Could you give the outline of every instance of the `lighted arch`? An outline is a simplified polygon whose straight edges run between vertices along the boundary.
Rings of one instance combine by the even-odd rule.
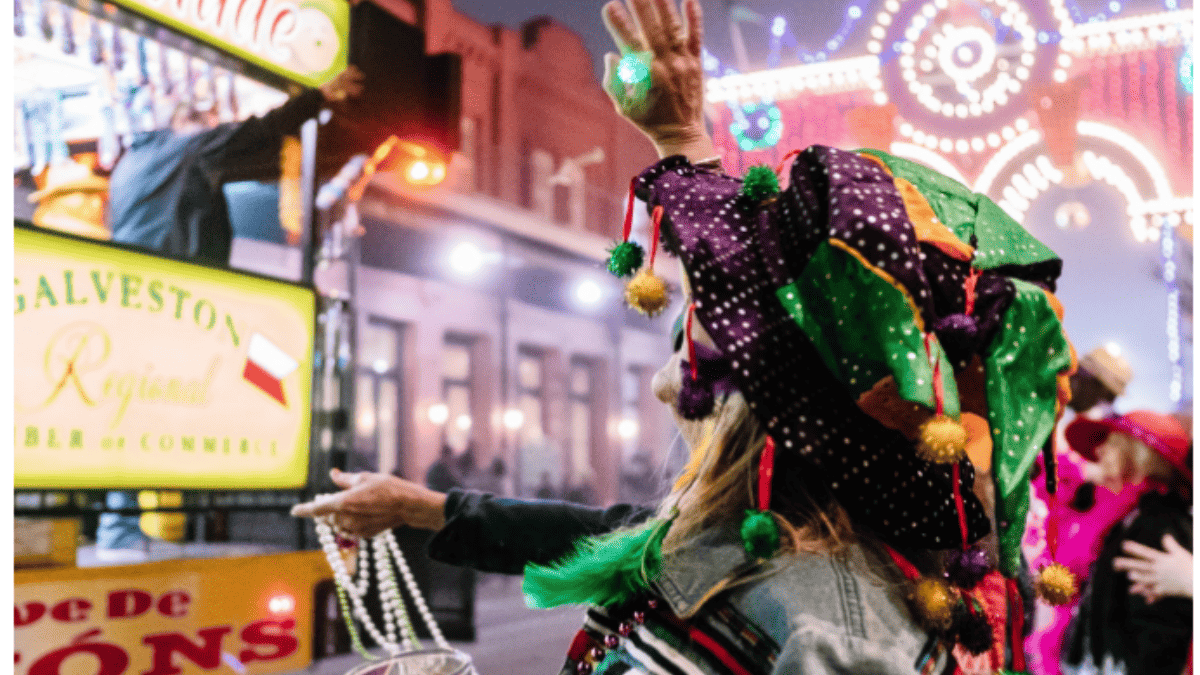
[[[890,147],[890,152],[894,155],[920,163],[953,179],[964,185],[970,184],[956,166],[941,154],[919,145],[903,142],[893,142]]]
[[[1143,168],[1151,178],[1156,193],[1152,196],[1142,195],[1143,202],[1149,199],[1170,199],[1173,195],[1165,168],[1144,145],[1131,135],[1122,130],[1110,125],[1094,121],[1080,120],[1077,125],[1077,130],[1080,136],[1095,137],[1115,144],[1128,152]]]
[[[975,192],[986,195],[990,193],[994,182],[1001,174],[1014,160],[1018,156],[1042,140],[1042,132],[1032,129],[1016,137],[1001,147],[986,164],[976,180],[974,188]]]

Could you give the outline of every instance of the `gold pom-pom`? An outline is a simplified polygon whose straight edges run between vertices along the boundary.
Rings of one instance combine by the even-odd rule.
[[[1067,567],[1059,563],[1054,563],[1042,568],[1035,583],[1037,595],[1052,605],[1064,605],[1070,602],[1075,596],[1078,590],[1076,577]]]
[[[959,599],[957,591],[946,581],[936,578],[922,578],[916,584],[912,596],[920,622],[927,628],[933,630],[944,631],[950,628],[953,618],[954,611]]]
[[[625,295],[628,304],[642,314],[653,317],[664,310],[669,304],[668,290],[665,281],[656,275],[651,268],[647,267],[640,270],[627,285]]]
[[[917,451],[921,458],[932,463],[947,464],[953,464],[958,462],[964,457],[968,438],[967,430],[958,422],[947,416],[941,415],[929,420],[921,425]]]

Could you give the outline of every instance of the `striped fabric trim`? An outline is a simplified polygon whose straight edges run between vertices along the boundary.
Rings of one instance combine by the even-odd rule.
[[[620,638],[619,647],[606,651],[604,658],[593,666],[594,675],[623,675],[627,673],[645,673],[649,675],[750,675],[772,671],[780,648],[728,605],[716,602],[699,617],[687,622],[679,619],[662,602],[657,609],[645,609],[645,621],[625,637],[619,634],[621,610],[611,612],[600,608],[589,608],[583,628],[572,645],[571,656],[583,654],[592,646],[604,646],[605,636],[614,635]],[[569,658],[562,669],[563,675],[574,673],[577,660]]]

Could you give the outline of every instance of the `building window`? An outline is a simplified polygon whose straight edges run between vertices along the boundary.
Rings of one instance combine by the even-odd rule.
[[[459,152],[464,161],[460,178],[457,187],[465,192],[476,191],[481,191],[479,184],[479,177],[480,171],[478,154],[479,150],[477,141],[478,123],[476,119],[468,116],[463,116],[460,121],[460,132],[461,144]]]
[[[473,365],[472,352],[475,338],[453,334],[448,334],[444,341],[442,370],[443,374],[442,396],[448,411],[448,416],[445,423],[445,435],[444,442],[457,451],[465,450],[472,437],[471,431],[475,418],[472,402]]]
[[[593,364],[583,358],[572,359],[569,372],[570,458],[569,464],[571,473],[569,484],[574,497],[577,501],[588,502],[595,501],[588,496],[594,496],[595,469],[592,465],[594,435],[595,369]]]
[[[545,423],[545,355],[542,350],[528,346],[521,346],[518,351],[516,387],[516,409],[520,411],[519,426],[508,430],[514,439],[520,470],[518,489],[523,494],[537,493],[544,495],[548,487],[552,492],[551,496],[557,496],[562,476],[561,458],[557,457],[546,442]]]
[[[522,208],[533,209],[533,148],[530,140],[526,139],[522,142],[521,153],[521,160],[519,170],[519,203]]]
[[[572,199],[574,190],[574,186],[560,182],[553,185],[553,198],[554,222],[565,225],[572,225]]]
[[[371,469],[385,471],[404,469],[402,445],[404,415],[400,414],[403,371],[402,372],[403,325],[389,320],[373,317],[368,322],[359,341],[360,364],[357,377],[356,402],[357,458],[351,460],[350,470]]]
[[[621,444],[620,499],[625,502],[647,504],[654,501],[657,493],[654,458],[642,441],[648,427],[648,414],[651,408],[643,405],[647,398],[650,369],[644,366],[635,365],[626,368],[621,380],[621,416],[617,424],[617,434]]]

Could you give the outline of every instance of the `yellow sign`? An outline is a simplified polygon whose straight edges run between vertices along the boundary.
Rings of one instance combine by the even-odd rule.
[[[289,283],[195,265],[25,228],[15,229],[15,486],[21,488],[295,488],[307,481],[315,297],[312,290]]]
[[[331,575],[321,551],[247,557],[166,561],[133,566],[25,571],[14,572],[14,635],[15,675],[194,675],[215,672],[261,675],[302,669],[311,662],[317,584]]]
[[[117,4],[147,15],[184,33],[303,84],[315,87],[328,81],[346,67],[348,54],[349,3],[344,0],[263,0],[113,0]]]

